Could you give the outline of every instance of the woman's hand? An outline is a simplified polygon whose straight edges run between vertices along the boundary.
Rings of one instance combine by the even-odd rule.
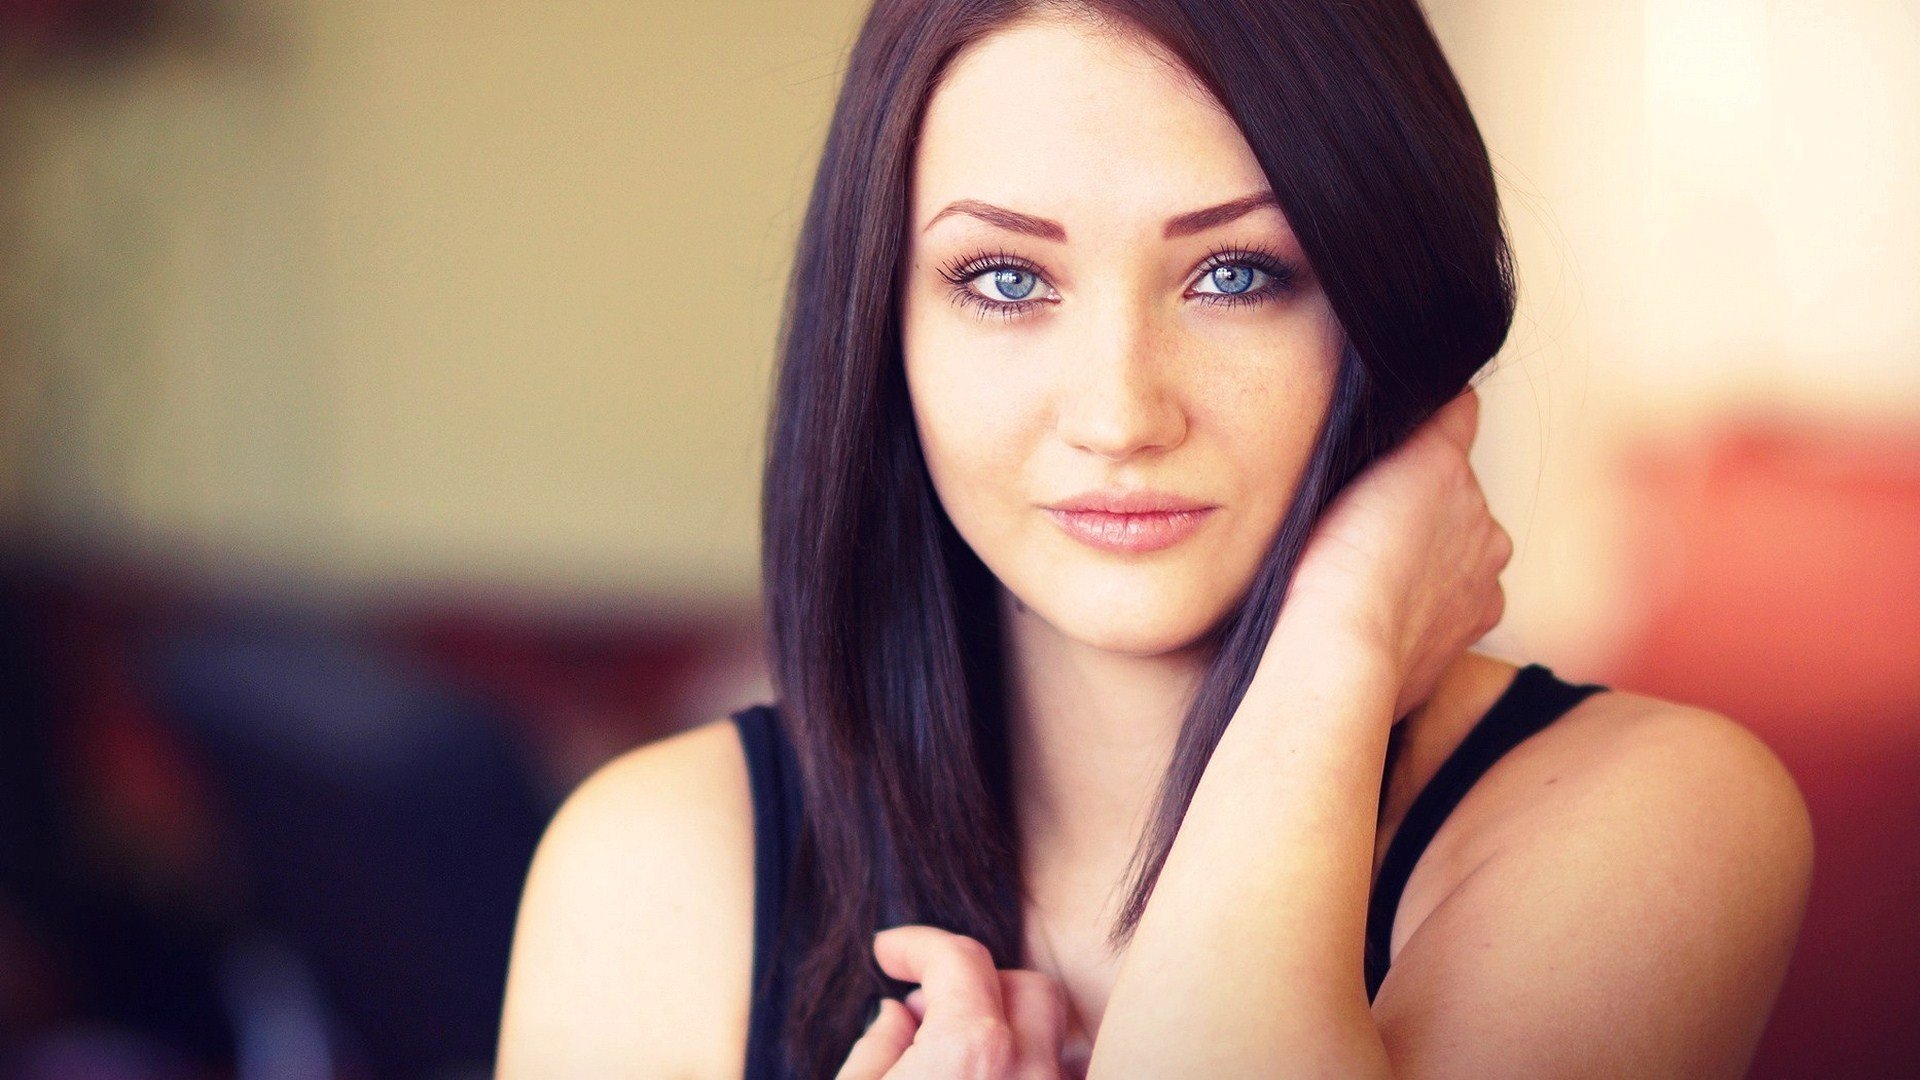
[[[874,954],[882,970],[897,980],[921,984],[905,1002],[883,998],[880,1014],[853,1046],[837,1080],[936,1078],[940,1080],[1060,1080],[1065,1009],[1061,989],[1048,975],[1027,969],[995,969],[990,951],[975,939],[924,925],[907,925],[881,931],[874,938]]]
[[[1364,995],[1361,963],[1388,724],[1429,698],[1439,675],[1467,644],[1496,624],[1504,606],[1497,576],[1511,554],[1510,540],[1490,516],[1467,457],[1477,423],[1477,398],[1469,389],[1349,483],[1315,523],[1253,681],[1208,759],[1132,938],[1102,1017],[1090,1068],[1096,1076],[1248,1075],[1282,1062],[1313,1061],[1321,1073],[1360,1077],[1393,1075],[1390,1055]]]
[[[1406,441],[1355,477],[1322,515],[1296,569],[1281,620],[1312,623],[1310,635],[1377,649],[1398,675],[1400,691],[1393,716],[1402,717],[1430,697],[1441,673],[1464,649],[1500,622],[1505,598],[1497,577],[1512,555],[1511,538],[1493,518],[1467,456],[1477,429],[1478,396],[1470,386],[1412,433]]]

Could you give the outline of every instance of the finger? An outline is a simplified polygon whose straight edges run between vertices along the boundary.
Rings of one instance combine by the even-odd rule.
[[[901,1002],[891,998],[882,998],[879,1015],[852,1048],[846,1061],[836,1075],[836,1080],[878,1080],[893,1067],[912,1044],[918,1024]]]
[[[1511,535],[1505,528],[1495,521],[1493,525],[1495,531],[1493,540],[1495,557],[1498,565],[1503,568],[1509,564],[1515,551],[1515,547]]]
[[[925,989],[917,988],[905,996],[904,1003],[917,1021],[924,1018],[925,1006]]]
[[[877,933],[874,940],[875,959],[888,975],[900,981],[920,983],[926,1008],[920,1022],[985,1017],[1002,1021],[1004,1015],[995,963],[989,950],[975,939],[930,926],[914,924],[890,928]]]
[[[1018,969],[1000,971],[1002,997],[1008,1021],[1014,1033],[1016,1056],[1016,1071],[1029,1068],[1039,1073],[1045,1065],[1058,1069],[1065,1032],[1065,1001],[1059,984],[1042,972]]]

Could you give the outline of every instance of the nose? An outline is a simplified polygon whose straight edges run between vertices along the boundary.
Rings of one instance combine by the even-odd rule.
[[[1174,357],[1147,317],[1134,312],[1108,311],[1095,319],[1069,363],[1062,365],[1057,397],[1057,433],[1073,447],[1116,461],[1143,452],[1168,449],[1179,444],[1186,435],[1187,416],[1176,387]]]

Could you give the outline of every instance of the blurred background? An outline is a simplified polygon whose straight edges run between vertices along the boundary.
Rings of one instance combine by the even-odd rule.
[[[756,594],[757,476],[781,287],[844,54],[865,4],[299,0],[0,0],[0,1076],[34,1078],[477,1077],[489,1073],[514,905],[540,827],[572,784],[624,749],[766,698]],[[1765,737],[1798,776],[1816,818],[1819,869],[1810,913],[1755,1076],[1896,1076],[1920,1065],[1920,424],[1920,6],[1903,0],[1428,0],[1494,156],[1520,267],[1522,315],[1485,385],[1476,459],[1497,515],[1515,536],[1507,618],[1482,651],[1729,714]]]

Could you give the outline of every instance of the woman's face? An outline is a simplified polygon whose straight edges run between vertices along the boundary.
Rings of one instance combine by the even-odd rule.
[[[1189,647],[1243,596],[1276,535],[1330,399],[1343,337],[1316,281],[1247,143],[1214,99],[1150,45],[1075,21],[1022,21],[982,39],[957,57],[930,103],[916,152],[901,310],[905,367],[917,428],[936,493],[959,533],[1031,617],[1100,650],[1147,656]],[[1199,508],[1186,513],[1059,513],[1049,507],[1126,492]]]

